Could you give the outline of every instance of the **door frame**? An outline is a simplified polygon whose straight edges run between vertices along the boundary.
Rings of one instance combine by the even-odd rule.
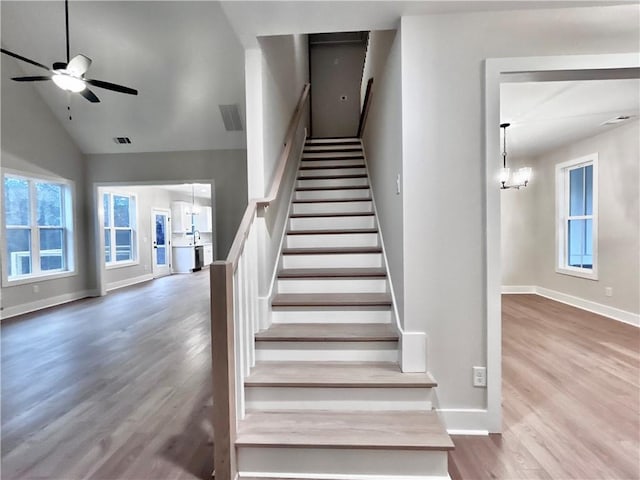
[[[150,224],[151,230],[151,248],[155,251],[155,217],[156,213],[165,214],[167,218],[166,233],[165,231],[166,238],[167,262],[166,273],[159,273],[160,271],[156,263],[156,256],[152,250],[151,270],[154,279],[169,275],[171,275],[172,252],[171,241],[171,210],[169,209],[158,207],[151,207],[151,220]],[[164,266],[160,268],[164,270]]]
[[[500,83],[511,81],[518,76],[525,75],[535,76],[543,74],[564,79],[571,76],[586,77],[614,69],[623,69],[640,68],[639,52],[607,54],[501,58],[486,58],[484,83],[485,93],[485,195],[486,227],[485,245],[486,271],[486,314],[487,328],[486,333],[487,371],[487,412],[486,424],[489,432],[498,433],[502,431],[502,351],[501,347],[502,337],[501,298],[502,290],[501,273],[501,199],[497,181],[499,171],[502,166],[500,152]]]

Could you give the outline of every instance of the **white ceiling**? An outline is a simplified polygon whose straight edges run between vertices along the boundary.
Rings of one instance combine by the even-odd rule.
[[[507,152],[510,157],[532,157],[575,141],[601,133],[621,125],[602,125],[602,123],[619,115],[630,115],[637,119],[640,114],[640,79],[626,79],[624,80],[601,80],[562,82],[539,82],[505,83],[501,84],[501,122],[511,123],[507,130]]]
[[[86,77],[113,82],[138,89],[139,96],[124,95],[93,87],[102,103],[92,104],[76,94],[72,98],[72,122],[67,119],[67,94],[48,82],[39,84],[35,87],[84,153],[114,153],[245,148],[245,132],[225,132],[218,104],[238,104],[244,121],[244,51],[217,2],[165,1],[72,1],[69,7],[71,56],[81,52],[94,60]],[[65,60],[64,19],[64,1],[4,1],[0,2],[1,14],[1,42],[3,47],[46,65]],[[127,146],[116,145],[112,138],[117,136],[129,136],[133,143]],[[40,69],[18,61],[25,74],[41,74]]]
[[[152,188],[159,188],[174,192],[177,192],[185,196],[194,196],[197,198],[211,199],[211,184],[200,184],[196,183],[194,184],[182,184],[162,185],[152,186]]]

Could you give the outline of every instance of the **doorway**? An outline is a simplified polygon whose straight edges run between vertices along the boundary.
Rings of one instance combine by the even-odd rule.
[[[171,231],[170,226],[170,210],[158,208],[153,208],[151,224],[152,229],[151,236],[153,249],[152,256],[152,273],[154,278],[157,278],[171,274],[170,264],[171,266],[171,250],[169,237],[168,233]]]

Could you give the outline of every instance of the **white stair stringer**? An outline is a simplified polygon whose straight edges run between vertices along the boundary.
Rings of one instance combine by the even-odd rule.
[[[400,369],[401,345],[367,171],[364,152],[359,139],[308,139],[300,163],[275,280],[271,309],[271,326],[255,335],[255,364],[245,381],[246,417],[239,422],[236,446],[239,478],[261,480],[437,480],[448,479],[447,455],[453,445],[432,406],[434,382],[429,373],[403,373]]]

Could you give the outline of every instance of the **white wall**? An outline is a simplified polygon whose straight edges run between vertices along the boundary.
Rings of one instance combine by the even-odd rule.
[[[308,51],[308,39],[306,35],[284,35],[259,38],[263,61],[262,70],[262,114],[264,177],[264,193],[266,194],[270,188],[280,155],[283,149],[283,144],[292,114],[300,97],[304,86],[308,81],[309,64]]]
[[[513,229],[521,214],[520,205],[533,214],[524,228],[535,234],[535,241],[517,245],[506,252],[503,245],[503,262],[509,262],[515,256],[531,258],[531,265],[522,265],[512,271],[503,270],[503,285],[534,285],[633,313],[640,314],[640,146],[638,139],[640,124],[636,121],[543,154],[530,163],[535,171],[535,181],[526,195],[519,198],[515,195],[502,198],[503,235],[518,235]],[[556,273],[555,174],[555,164],[581,157],[592,153],[598,153],[598,221],[598,280],[592,280]],[[605,296],[605,287],[613,287],[613,297]],[[530,277],[534,278],[526,283],[519,283]]]
[[[400,57],[401,53],[401,34],[391,31],[370,31],[370,40],[365,63],[365,76],[362,81],[365,86],[369,78],[374,78],[373,93],[368,118],[363,135],[363,139],[378,219],[387,257],[389,274],[394,291],[401,324],[403,324],[404,305],[403,206],[403,195],[397,193],[396,184],[397,175],[402,176],[402,114],[401,69]]]
[[[85,187],[84,175],[85,169],[83,156],[51,111],[31,85],[10,81],[9,77],[25,75],[14,60],[2,55],[1,64],[2,68],[1,95],[2,110],[1,127],[1,157],[2,167],[36,175],[40,174],[68,179],[75,183],[74,214],[75,240],[78,247],[76,261],[76,275],[60,279],[37,282],[40,291],[34,293],[32,284],[2,288],[2,306],[5,311],[3,315],[22,311],[20,305],[28,309],[30,305],[45,306],[53,302],[85,296],[87,287],[87,252],[83,247],[85,243],[85,230],[87,214],[84,203]],[[6,248],[3,241],[1,248]]]
[[[459,411],[486,408],[486,391],[472,386],[471,366],[487,364],[487,351],[485,235],[486,229],[484,155],[484,59],[495,57],[514,57],[638,51],[638,6],[586,8],[402,17],[402,95],[404,222],[404,324],[409,330],[426,332],[429,338],[428,365],[438,382],[438,407]]]

